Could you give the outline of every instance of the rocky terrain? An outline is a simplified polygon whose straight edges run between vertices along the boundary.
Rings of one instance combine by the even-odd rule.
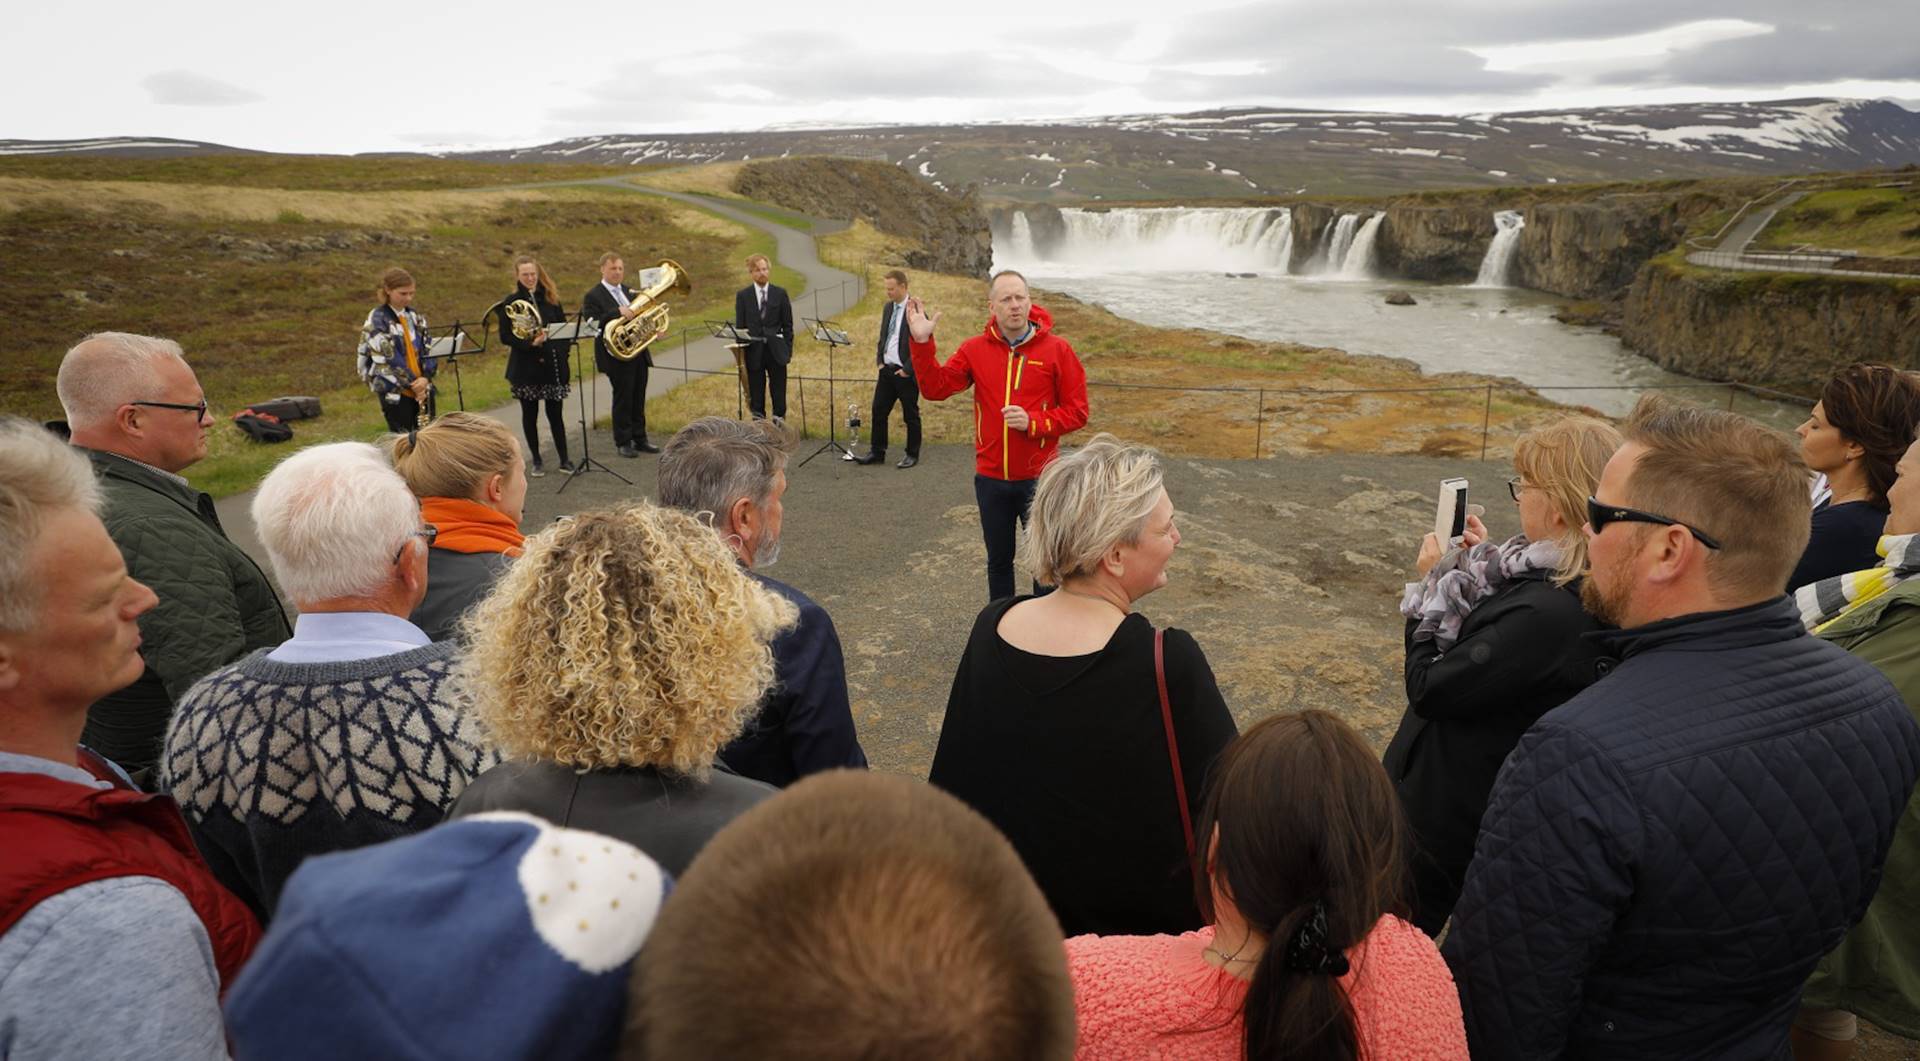
[[[983,277],[992,265],[992,243],[987,219],[971,192],[957,194],[936,189],[902,169],[883,163],[818,157],[770,160],[743,165],[731,181],[731,190],[748,199],[765,202],[814,217],[868,220],[878,231],[910,245],[904,260],[909,268],[966,276]]]

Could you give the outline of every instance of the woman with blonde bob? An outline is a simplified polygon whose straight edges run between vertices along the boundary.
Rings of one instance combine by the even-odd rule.
[[[1400,610],[1405,617],[1405,687],[1409,706],[1383,759],[1401,797],[1413,835],[1411,920],[1436,936],[1455,906],[1496,774],[1525,731],[1543,714],[1572,697],[1604,673],[1603,656],[1585,634],[1602,626],[1582,607],[1579,590],[1587,564],[1586,505],[1622,436],[1611,424],[1589,417],[1572,417],[1535,429],[1517,442],[1507,488],[1518,509],[1521,533],[1501,544],[1487,541],[1484,523],[1470,516],[1463,547],[1444,554],[1436,535],[1427,534],[1415,564],[1420,580],[1407,585]]]
[[[519,529],[527,488],[526,464],[508,427],[474,413],[456,412],[442,417],[413,434],[395,436],[390,444],[394,467],[421,503],[421,520],[434,529],[430,540],[427,593],[409,619],[436,642],[453,637],[459,620],[487,593],[511,560],[519,555],[524,538]]]
[[[1191,636],[1177,629],[1159,630],[1132,609],[1135,601],[1167,583],[1167,566],[1180,539],[1156,452],[1101,433],[1078,451],[1056,458],[1040,475],[1030,510],[1027,543],[1035,580],[1058,587],[1046,596],[1002,598],[979,615],[954,681],[929,780],[968,803],[1003,831],[1030,869],[1068,935],[1179,932],[1200,927],[1191,876],[1192,822],[1211,762],[1237,732],[1202,651]]]
[[[523,554],[463,626],[471,645],[461,671],[479,717],[507,761],[481,775],[462,795],[453,816],[503,810],[528,812],[561,825],[610,835],[635,845],[677,876],[718,829],[777,790],[716,766],[716,752],[739,733],[775,680],[770,640],[797,622],[796,607],[752,579],[712,529],[693,515],[644,503],[572,516],[527,539]]]

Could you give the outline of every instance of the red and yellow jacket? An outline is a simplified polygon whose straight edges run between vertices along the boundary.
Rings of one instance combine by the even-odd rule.
[[[1068,343],[1052,332],[1051,314],[1037,305],[1030,309],[1031,334],[1015,350],[990,318],[981,334],[968,338],[943,365],[938,361],[935,341],[909,343],[920,394],[937,402],[972,387],[974,392],[975,434],[978,473],[989,478],[1016,481],[1034,479],[1058,451],[1060,437],[1086,425],[1089,414],[1085,371]],[[1000,411],[1008,404],[1021,406],[1031,422],[1026,432],[1009,429]]]

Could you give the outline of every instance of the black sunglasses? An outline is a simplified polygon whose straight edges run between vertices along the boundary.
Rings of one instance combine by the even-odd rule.
[[[196,404],[189,404],[151,401],[128,401],[128,405],[192,411],[196,413],[196,421],[205,418],[210,407],[207,400],[203,399]]]
[[[438,527],[429,523],[423,524],[422,528],[412,533],[397,549],[390,564],[397,565],[408,546],[414,537],[424,538],[429,549],[437,539]]]
[[[1721,543],[1710,535],[1684,522],[1644,511],[1620,506],[1603,505],[1590,495],[1587,500],[1588,522],[1597,536],[1608,524],[1616,522],[1635,522],[1666,526],[1683,526],[1703,545],[1716,550],[1722,549]]]

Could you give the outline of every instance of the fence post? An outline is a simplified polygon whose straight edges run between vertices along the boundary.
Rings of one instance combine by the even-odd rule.
[[[1488,447],[1488,436],[1490,428],[1490,411],[1493,392],[1493,384],[1487,384],[1485,404],[1483,410],[1483,434],[1480,460],[1485,461]]]
[[[1257,393],[1256,418],[1256,441],[1254,458],[1258,459],[1262,456],[1263,446],[1264,400],[1264,389],[1260,388]]]
[[[688,333],[688,329],[682,329],[683,377],[683,385],[690,382],[690,375]]]
[[[802,424],[801,437],[806,438],[808,434],[806,409],[804,393],[805,376],[797,378],[799,404],[802,417]]]
[[[1727,411],[1732,412],[1734,408],[1735,397],[1737,392],[1736,385],[1732,383],[1728,383],[1728,388]]]

